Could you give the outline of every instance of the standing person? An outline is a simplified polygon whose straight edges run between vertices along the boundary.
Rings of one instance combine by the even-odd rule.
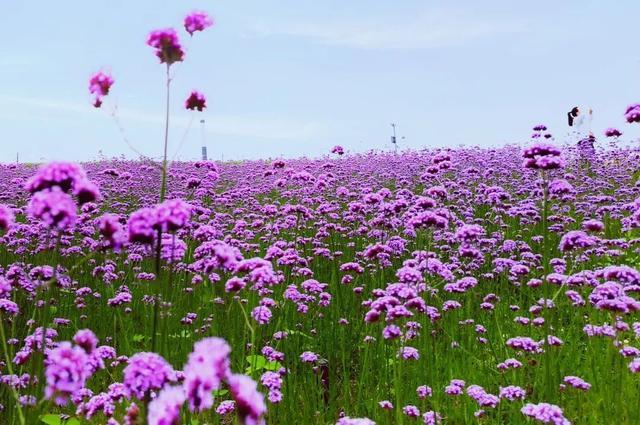
[[[591,125],[593,118],[593,112],[591,108],[588,109],[586,113],[584,113],[576,106],[571,109],[567,114],[568,120],[568,124],[571,128],[570,134],[574,135],[578,140],[588,136],[592,136],[594,134],[591,131]]]
[[[577,143],[578,152],[582,158],[590,161],[594,159],[595,155],[595,149],[594,145],[596,140],[591,130],[591,125],[593,117],[593,112],[591,108],[588,109],[587,113],[582,113],[578,107],[573,107],[567,114],[569,127],[571,127],[570,132],[570,138]]]

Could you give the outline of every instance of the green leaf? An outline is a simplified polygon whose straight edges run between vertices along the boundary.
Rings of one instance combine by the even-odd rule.
[[[267,364],[267,361],[265,357],[261,355],[250,355],[246,357],[246,360],[249,365],[247,368],[247,373],[249,374],[259,370],[264,369]]]
[[[282,369],[282,364],[276,361],[272,361],[274,362],[269,362],[265,365],[264,369],[268,370],[269,371],[278,371],[281,367]]]
[[[169,338],[176,339],[180,339],[185,338],[183,339],[188,339],[192,337],[192,333],[190,330],[184,329],[180,331],[182,332],[170,334],[169,337]]]
[[[79,425],[81,424],[79,420],[75,418],[71,418],[67,420],[63,421],[59,414],[46,414],[39,417],[42,422],[48,425]]]
[[[294,330],[290,330],[286,329],[285,332],[290,335],[298,335],[304,337],[304,338],[313,339],[311,336],[300,331]]]
[[[213,391],[213,394],[215,397],[222,396],[226,395],[228,392],[228,390],[224,389],[221,389]]]
[[[132,337],[133,342],[140,342],[144,341],[146,337],[143,335],[137,334]]]
[[[246,369],[245,373],[250,374],[257,371],[264,370],[271,371],[275,371],[279,370],[282,366],[282,364],[276,361],[268,362],[264,356],[260,355],[251,355],[246,357],[246,359],[249,365]]]

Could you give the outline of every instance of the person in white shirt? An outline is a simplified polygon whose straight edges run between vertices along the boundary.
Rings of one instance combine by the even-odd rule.
[[[568,124],[571,128],[569,134],[571,139],[577,143],[578,150],[583,159],[593,159],[595,156],[595,146],[594,148],[595,139],[591,127],[593,116],[593,112],[591,108],[587,109],[587,113],[582,113],[578,107],[573,107],[567,114],[568,120]]]
[[[568,119],[568,125],[572,128],[570,132],[575,138],[576,140],[580,140],[588,136],[593,136],[593,133],[591,131],[591,126],[593,118],[593,113],[592,109],[588,109],[587,113],[583,113],[578,107],[574,107],[567,113]]]

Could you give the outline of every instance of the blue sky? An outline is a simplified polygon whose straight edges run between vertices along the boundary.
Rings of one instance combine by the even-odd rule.
[[[132,144],[144,154],[157,158],[162,151],[163,69],[145,42],[149,30],[170,26],[181,27],[183,16],[192,9],[207,10],[217,21],[216,26],[189,39],[183,31],[187,54],[174,79],[170,154],[189,160],[199,156],[201,136],[198,120],[204,117],[210,157],[232,159],[326,154],[337,143],[349,150],[389,149],[390,122],[396,122],[405,148],[469,145],[491,146],[527,140],[532,125],[545,122],[558,137],[566,133],[565,112],[573,105],[590,105],[594,110],[594,130],[599,133],[608,126],[620,127],[630,137],[639,137],[639,130],[624,124],[622,114],[627,104],[640,101],[640,55],[636,46],[640,1],[552,1],[522,2],[504,1],[254,0],[186,1],[164,0],[109,1],[67,0],[61,2],[35,1],[3,1],[0,7],[0,23],[5,38],[0,49],[0,123],[2,130],[0,161],[13,161],[17,151],[23,161],[96,159],[100,151],[107,156],[135,156],[106,112],[91,107],[87,87],[88,76],[99,68],[111,71],[116,81],[108,102],[117,105],[119,117]],[[182,102],[193,87],[207,94],[209,107],[186,133],[191,115],[182,109]]]

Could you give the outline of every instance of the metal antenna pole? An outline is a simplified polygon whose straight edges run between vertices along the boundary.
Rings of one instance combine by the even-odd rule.
[[[202,119],[200,120],[201,126],[202,147],[202,159],[203,161],[207,161],[208,159],[206,142],[205,135],[205,121],[206,120]]]
[[[394,150],[397,155],[397,148],[396,129],[396,125],[395,123],[391,123],[392,128],[393,130],[393,134],[391,138],[391,142],[394,146]]]

